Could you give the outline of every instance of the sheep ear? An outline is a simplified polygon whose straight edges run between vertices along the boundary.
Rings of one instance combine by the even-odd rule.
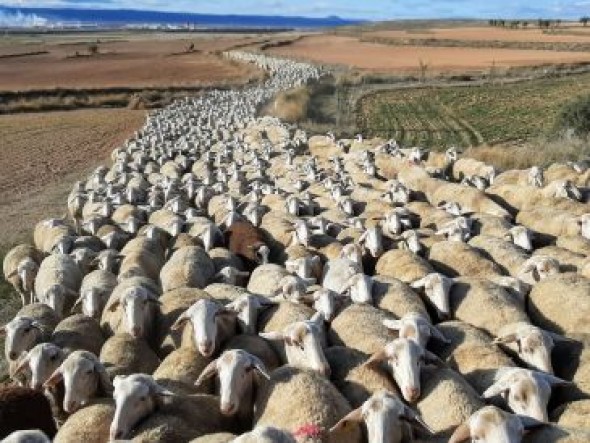
[[[383,326],[391,330],[398,331],[402,328],[402,324],[401,320],[395,320],[387,319],[382,321]]]
[[[568,381],[547,373],[541,373],[541,377],[548,383],[552,386],[566,386],[574,384],[574,382],[572,381]]]
[[[470,429],[468,425],[464,423],[457,427],[451,436],[449,440],[449,443],[460,443],[470,439],[471,438]]]
[[[268,380],[271,378],[267,371],[267,370],[263,362],[257,357],[252,355],[251,358],[251,368],[255,369],[264,377]]]
[[[203,384],[203,382],[213,377],[217,374],[217,359],[216,359],[212,361],[204,368],[204,369],[194,384],[195,386],[199,386]]]
[[[429,328],[431,336],[437,339],[442,342],[447,344],[451,343],[451,340],[447,339],[444,335],[436,326],[429,324]]]
[[[446,365],[445,364],[437,355],[425,349],[424,350],[422,358],[425,363],[429,364],[433,364],[439,367],[443,367]]]
[[[372,355],[371,356],[364,364],[366,366],[370,366],[375,365],[384,361],[388,359],[388,355],[384,349],[382,350],[377,352]]]
[[[173,331],[178,331],[182,329],[186,322],[190,321],[190,317],[184,311],[184,313],[180,315],[171,327],[172,332]]]
[[[499,380],[489,387],[482,395],[483,398],[490,398],[503,393],[510,390],[510,381],[504,378]]]
[[[555,332],[543,331],[548,335],[556,342],[567,342],[572,343],[570,342],[575,342],[577,341],[573,339],[559,334],[553,333]]]
[[[431,428],[428,425],[423,419],[423,418],[410,408],[405,405],[404,411],[404,415],[400,418],[405,421],[407,421],[410,425],[414,426],[418,426],[426,431],[433,436],[436,432]]]
[[[514,334],[510,334],[500,337],[495,338],[493,341],[494,344],[505,344],[512,343],[518,341],[518,337],[516,333],[512,333]]]
[[[20,373],[21,372],[26,368],[29,363],[30,358],[28,352],[21,357],[15,370],[13,371],[12,376],[14,376]]]
[[[346,426],[348,422],[359,423],[363,420],[362,415],[362,411],[360,407],[359,407],[348,414],[341,419],[331,428],[330,427],[329,433],[337,432],[342,429]]]
[[[285,340],[285,336],[283,333],[279,332],[273,332],[263,333],[265,332],[257,334],[261,337],[267,340]]]
[[[410,284],[411,288],[417,289],[421,288],[425,286],[425,278],[422,278]]]
[[[523,426],[525,431],[527,431],[541,427],[547,425],[547,423],[537,420],[531,417],[518,414],[516,414]]]
[[[150,388],[152,388],[154,394],[161,397],[168,397],[175,396],[177,395],[173,392],[168,390],[158,384],[154,382],[154,385]]]
[[[75,313],[77,309],[82,303],[83,298],[81,294],[76,300],[70,311],[71,313]]]
[[[14,277],[18,275],[18,270],[14,270],[14,271],[7,275],[6,278],[7,279]],[[581,220],[580,223],[581,225]]]
[[[43,383],[43,387],[48,388],[54,387],[58,383],[63,379],[63,375],[62,371],[61,366],[60,367],[56,369],[48,379]]]

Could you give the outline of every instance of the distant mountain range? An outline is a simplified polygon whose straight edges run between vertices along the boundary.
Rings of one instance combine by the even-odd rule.
[[[191,13],[150,11],[123,9],[89,9],[67,8],[28,8],[4,6],[0,5],[0,26],[17,27],[43,26],[75,24],[82,25],[86,24],[102,26],[147,25],[163,25],[180,26],[193,25],[198,27],[215,28],[223,27],[232,28],[314,28],[331,27],[356,24],[362,22],[357,20],[349,20],[334,16],[323,18],[245,15],[218,15]]]

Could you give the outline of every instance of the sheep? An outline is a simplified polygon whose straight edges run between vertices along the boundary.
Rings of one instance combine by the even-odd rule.
[[[462,374],[466,381],[480,394],[490,387],[494,382],[494,378],[498,370],[503,367],[514,366],[513,361],[496,345],[488,334],[466,323],[458,321],[449,321],[436,325],[440,331],[448,341],[444,342],[439,340],[431,342],[430,348],[454,370]]]
[[[189,321],[192,325],[194,342],[199,353],[205,357],[210,357],[218,350],[222,343],[235,334],[236,326],[236,315],[233,311],[226,309],[221,305],[211,300],[204,299],[200,299],[180,315],[171,327],[172,331],[180,330]]]
[[[555,344],[567,340],[557,334],[542,329],[526,322],[518,322],[504,325],[498,332],[498,336],[493,343],[501,344],[510,352],[517,355],[525,364],[534,369],[552,374],[553,368],[551,354]]]
[[[236,438],[233,438],[224,443],[297,443],[296,439],[292,434],[277,428],[269,426],[260,426],[262,427],[257,427],[251,431],[243,434]],[[199,441],[197,440],[191,443],[196,443]],[[204,441],[203,443],[208,443],[208,441]]]
[[[481,235],[472,238],[469,242],[469,245],[477,249],[490,258],[500,267],[502,271],[512,276],[517,276],[523,265],[529,258],[528,254],[520,247],[509,241],[489,236]]]
[[[587,418],[590,413],[590,400],[581,400],[579,401],[572,402],[561,406],[552,412],[553,417],[558,417],[556,421],[559,426],[588,430],[589,428]]]
[[[388,251],[379,258],[376,265],[376,273],[381,276],[391,277],[402,281],[407,284],[420,279],[435,271],[428,261],[420,257],[411,251],[399,249]]]
[[[557,246],[547,246],[534,250],[533,257],[537,256],[546,257],[557,262],[558,266],[555,270],[558,272],[579,272],[584,266],[586,258],[584,255],[578,254]]]
[[[201,242],[204,249],[208,252],[216,246],[220,245],[224,239],[222,233],[215,223],[204,217],[197,217],[197,218],[190,220],[191,227],[188,233],[191,237],[197,237]]]
[[[218,248],[214,248],[208,251],[209,256],[213,262],[215,269],[216,273],[220,272],[224,267],[230,266],[244,272],[245,269],[241,259],[227,249],[219,247]]]
[[[59,347],[67,354],[77,350],[83,350],[91,352],[95,354],[99,354],[104,342],[104,339],[100,325],[96,319],[81,314],[77,314],[66,318],[59,323],[55,328],[51,337],[51,342]]]
[[[148,278],[155,282],[159,280],[161,270],[164,263],[164,259],[146,249],[132,249],[127,252],[121,251],[123,257],[120,264],[118,279],[119,282],[132,277],[143,277]]]
[[[275,264],[265,264],[258,266],[252,273],[247,288],[248,292],[259,295],[266,296],[272,296],[278,288],[281,280],[288,275],[287,269]]]
[[[12,433],[2,440],[2,443],[50,443],[50,441],[46,435],[42,431],[36,430],[20,430]]]
[[[522,265],[517,275],[517,277],[525,283],[532,286],[538,282],[552,275],[558,274],[561,269],[559,262],[555,259],[551,257],[542,255],[534,255],[525,261]]]
[[[520,210],[516,218],[517,223],[526,227],[537,234],[538,241],[547,244],[562,236],[575,236],[580,235],[580,219],[577,215],[551,207],[538,207],[525,210]]]
[[[153,327],[159,303],[158,296],[156,291],[159,291],[151,281],[142,277],[137,277],[125,280],[117,285],[105,307],[101,319],[101,326],[107,336],[112,335],[117,332],[126,332],[135,337],[142,337],[151,340],[155,332]]]
[[[48,254],[57,250],[58,251],[63,254],[69,253],[75,237],[75,231],[69,226],[65,224],[63,220],[57,219],[42,220],[35,226],[33,235],[35,248],[44,253]]]
[[[430,322],[422,313],[412,312],[406,314],[398,320],[384,320],[383,325],[391,330],[398,331],[398,336],[401,338],[406,338],[414,341],[423,348],[425,348],[430,338],[433,337],[445,343],[449,343],[442,333],[434,326]]]
[[[431,363],[438,364],[442,364],[439,358],[435,355],[422,347],[412,340],[405,338],[398,338],[391,341],[380,350],[372,354],[365,364],[370,365],[379,365],[385,362],[401,392],[404,399],[409,402],[414,402],[421,396],[420,379],[420,371],[421,365]]]
[[[268,340],[274,340],[284,342],[287,363],[294,367],[306,368],[315,370],[327,376],[330,374],[330,368],[325,358],[322,343],[324,335],[323,326],[323,318],[317,313],[311,320],[301,321],[293,323],[285,327],[282,331],[269,332],[265,332],[258,334],[262,337]]]
[[[152,376],[160,385],[179,394],[191,395],[197,393],[201,393],[208,394],[213,392],[213,384],[208,381],[204,381],[199,387],[194,385],[199,376],[212,360],[210,358],[202,356],[196,349],[189,347],[183,347],[173,351],[165,357],[153,372]]]
[[[364,422],[367,428],[368,440],[372,442],[395,443],[402,443],[406,429],[406,424],[411,424],[422,428],[432,435],[433,432],[417,413],[403,403],[394,395],[389,392],[383,390],[375,393],[360,406],[341,419],[337,424],[330,429],[330,432],[334,432],[350,423],[358,422],[356,423]]]
[[[0,328],[0,334],[5,336],[4,348],[6,360],[10,362],[15,361],[20,357],[22,353],[29,350],[38,343],[49,341],[51,334],[59,322],[59,319],[54,310],[45,304],[34,303],[21,308],[10,322]]]
[[[449,443],[458,443],[470,440],[475,440],[482,443],[509,442],[520,442],[526,430],[533,429],[542,426],[543,423],[529,417],[524,417],[507,413],[494,406],[485,406],[471,414],[465,423],[460,424],[454,431],[450,438]]]
[[[160,278],[162,285],[162,290],[165,292],[182,287],[195,287],[201,289],[206,286],[215,274],[215,266],[203,248],[191,246],[178,249],[161,269]]]
[[[554,386],[560,386],[570,384],[570,383],[550,374],[519,368],[502,368],[497,374],[495,383],[486,390],[483,394],[483,398],[490,398],[502,394],[506,400],[507,404],[514,413],[531,417],[540,421],[548,421],[547,405],[551,395],[551,391]]]
[[[255,334],[259,315],[259,311],[275,304],[268,299],[247,293],[245,293],[225,306],[226,308],[234,311],[237,315],[238,326],[242,333],[247,334]]]
[[[432,246],[429,253],[429,261],[436,270],[449,276],[454,277],[460,276],[467,277],[486,277],[490,275],[503,275],[500,267],[494,262],[486,258],[475,248],[462,242],[456,241],[441,241]]]
[[[271,378],[267,383],[263,384],[257,393],[255,403],[255,427],[275,426],[290,432],[297,432],[302,426],[313,425],[317,426],[321,431],[326,432],[337,423],[340,418],[350,413],[351,409],[349,404],[333,385],[317,372],[285,366],[276,370],[271,373]],[[360,443],[361,435],[358,423],[325,436],[327,442]]]
[[[226,430],[227,426],[226,422],[218,411],[220,402],[214,397],[204,395],[189,397],[178,397],[171,392],[163,388],[151,377],[145,374],[135,374],[126,377],[118,376],[113,380],[114,390],[113,396],[116,406],[109,433],[111,440],[115,440],[129,437],[135,438],[139,441],[188,441],[200,436]]]
[[[47,398],[40,392],[29,388],[19,387],[4,387],[0,389],[0,425],[0,438],[4,438],[13,432],[24,429],[37,429],[45,433],[48,437],[53,438],[57,431],[55,423],[52,416],[50,404]]]
[[[76,441],[91,443],[103,443],[109,440],[109,428],[114,414],[115,408],[112,399],[95,399],[90,404],[71,415],[59,430],[55,436],[54,443],[68,443]]]
[[[556,242],[556,246],[561,248],[566,249],[574,253],[586,256],[590,256],[590,239],[579,235],[576,236],[561,236],[557,238]]]
[[[281,331],[290,324],[295,322],[309,320],[314,314],[314,310],[307,306],[300,304],[296,304],[284,301],[274,304],[267,309],[260,313],[258,321],[258,331],[264,333]],[[272,341],[269,342],[277,354],[279,355],[286,361],[285,347]]]
[[[65,391],[63,402],[63,410],[70,414],[87,405],[90,399],[96,396],[109,395],[112,393],[112,386],[111,381],[104,367],[95,354],[87,351],[78,351],[71,352],[60,365],[43,384],[43,388],[54,388],[59,382],[63,380]]]
[[[339,294],[345,291],[343,289],[350,278],[354,275],[362,272],[362,268],[358,263],[347,258],[340,258],[336,259],[330,260],[324,264],[322,280],[322,286],[326,289],[333,291]]]
[[[205,291],[195,288],[181,288],[163,294],[159,299],[160,305],[160,309],[156,312],[155,335],[156,351],[160,357],[164,357],[177,348],[184,346],[192,346],[192,337],[187,343],[183,343],[183,333],[171,331],[171,327],[182,313],[191,307],[194,303],[200,299],[211,299],[210,295]]]
[[[367,354],[345,347],[335,346],[328,348],[325,352],[326,357],[331,369],[331,379],[334,384],[350,403],[353,408],[358,408],[372,395],[381,390],[385,390],[391,392],[397,392],[397,389],[391,377],[368,365],[364,364],[368,358]]]
[[[378,309],[368,305],[362,305],[352,304],[340,312],[332,322],[328,335],[329,341],[332,346],[343,346],[363,352],[367,354],[372,354],[381,350],[390,341],[391,337],[387,329],[383,324],[383,321],[389,318],[388,314]],[[358,331],[364,331],[359,335]]]
[[[144,340],[135,338],[126,333],[120,333],[112,336],[105,342],[100,350],[99,359],[105,368],[110,378],[112,378],[117,375],[129,375],[135,373],[143,373],[152,374],[160,364],[160,360]]]
[[[571,273],[550,276],[535,285],[529,295],[528,312],[535,325],[553,332],[562,333],[590,333],[590,325],[587,320],[590,313],[590,303],[588,299],[590,292],[590,279]]]
[[[70,311],[78,295],[82,280],[82,274],[78,266],[71,257],[61,254],[51,255],[44,259],[40,266],[35,283],[35,295],[39,301],[47,304],[54,309],[57,315],[62,319]]]
[[[115,275],[109,271],[99,270],[95,270],[84,277],[81,284],[80,291],[80,295],[74,304],[72,310],[81,305],[82,314],[99,320],[105,305],[117,284],[117,279]]]
[[[268,258],[270,250],[264,239],[260,230],[248,222],[236,222],[224,232],[225,239],[225,243],[230,251],[235,254],[243,260],[248,270],[252,271],[255,266],[268,263]]]
[[[220,411],[223,415],[237,418],[246,428],[250,428],[253,416],[253,407],[255,386],[258,382],[257,375],[270,379],[264,364],[259,358],[242,350],[226,350],[217,359],[212,361],[203,371],[194,385],[200,385],[203,381],[218,375],[219,381],[220,403]]]
[[[201,436],[194,439],[188,443],[230,443],[234,441],[237,437],[235,434],[227,432],[220,432],[218,433],[214,433]],[[255,441],[260,441],[259,439]]]
[[[514,298],[503,288],[485,279],[469,278],[454,279],[450,294],[451,311],[454,318],[468,323],[481,329],[493,335],[497,335],[504,324],[520,322],[528,322],[528,317],[520,300]]]
[[[451,314],[450,302],[449,301],[451,287],[454,283],[454,280],[449,278],[442,274],[436,273],[431,273],[412,283],[410,288],[417,289],[424,288],[425,295],[430,304],[434,307],[440,318],[449,318]]]
[[[40,343],[22,355],[18,362],[18,365],[11,375],[14,378],[27,369],[30,373],[29,388],[37,390],[41,390],[43,384],[57,368],[65,358],[65,353],[57,346],[51,343]]]
[[[34,284],[42,258],[42,254],[33,247],[27,244],[23,244],[15,247],[6,253],[3,263],[3,269],[4,277],[14,288],[20,296],[23,306],[34,302]]]
[[[410,286],[399,280],[389,277],[375,276],[373,279],[373,287],[372,294],[375,307],[392,314],[396,317],[400,318],[411,312],[418,313],[427,319],[430,318],[425,306],[418,294],[412,290]]]

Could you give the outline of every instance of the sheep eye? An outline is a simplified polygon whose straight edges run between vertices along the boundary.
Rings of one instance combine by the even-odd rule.
[[[139,400],[142,402],[145,402],[147,399],[147,397],[145,396],[141,396]]]
[[[50,360],[53,361],[55,361],[57,357],[57,355],[52,355],[51,357],[50,355]]]
[[[28,333],[32,330],[31,329],[30,327],[26,327],[25,329],[24,327],[24,333]]]
[[[90,369],[86,371],[86,375],[91,375],[94,371],[91,369]]]

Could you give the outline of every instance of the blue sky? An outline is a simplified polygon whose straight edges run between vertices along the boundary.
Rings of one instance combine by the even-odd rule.
[[[398,18],[437,18],[460,17],[488,18],[493,17],[521,17],[534,18],[545,17],[578,18],[583,15],[590,15],[590,0],[573,0],[567,1],[553,0],[433,0],[276,0],[115,0],[0,0],[0,5],[31,7],[81,7],[124,8],[221,14],[294,15],[321,17],[336,15],[347,18],[358,18],[376,20],[384,20]]]

